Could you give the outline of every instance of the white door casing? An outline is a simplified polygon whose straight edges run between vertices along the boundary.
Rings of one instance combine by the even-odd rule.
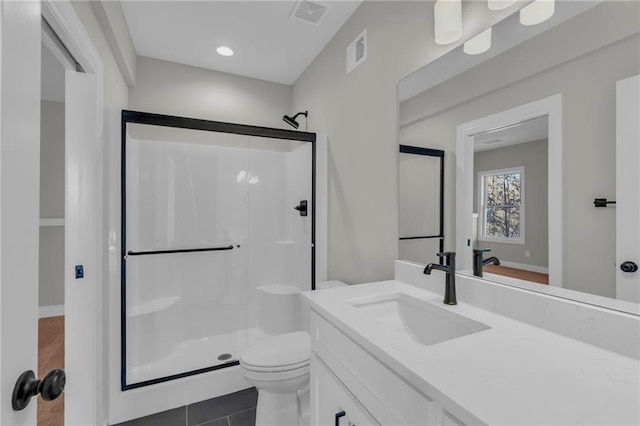
[[[616,298],[640,304],[640,271],[629,273],[623,272],[620,267],[623,262],[630,261],[640,264],[640,121],[640,74],[626,79],[618,81],[616,85]]]
[[[65,395],[65,425],[97,424],[97,409],[101,405],[99,388],[104,381],[99,378],[99,358],[102,352],[101,325],[96,319],[101,311],[101,301],[102,271],[100,267],[99,238],[101,227],[97,210],[103,205],[97,187],[100,170],[98,156],[100,149],[96,125],[98,112],[96,106],[98,94],[95,75],[78,73],[67,69],[66,73],[65,134],[66,196],[65,213],[66,222],[65,231],[65,367],[68,379]],[[75,265],[83,265],[84,278],[75,278]]]
[[[13,411],[11,401],[14,384],[23,371],[37,369],[37,340],[39,192],[40,84],[41,41],[40,36],[40,2],[0,2],[0,425],[34,425],[36,420],[36,404],[32,403],[23,411]]]
[[[562,94],[557,94],[457,126],[456,163],[456,246],[458,270],[471,269],[472,263],[472,248],[468,241],[473,239],[472,227],[473,223],[473,139],[475,135],[508,125],[548,115],[548,203],[549,285],[563,287],[563,248],[562,145]]]
[[[66,189],[65,268],[65,369],[67,373],[67,387],[65,391],[65,425],[101,425],[106,423],[105,405],[104,336],[103,320],[104,276],[105,241],[103,221],[103,110],[103,61],[70,2],[66,0],[42,0],[42,14],[66,47],[84,70],[85,74],[67,71],[66,79],[65,144]],[[85,278],[76,280],[74,274],[74,265],[83,265]]]

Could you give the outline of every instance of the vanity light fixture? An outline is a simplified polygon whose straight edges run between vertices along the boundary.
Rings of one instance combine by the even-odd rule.
[[[234,52],[230,47],[222,45],[221,45],[216,48],[216,51],[219,55],[224,56],[231,56],[235,53]]]
[[[464,43],[463,48],[464,53],[471,55],[476,55],[481,54],[489,50],[491,46],[492,36],[492,29],[490,26],[489,28]]]
[[[555,0],[536,0],[531,3],[520,10],[519,14],[520,24],[527,26],[531,26],[539,24],[547,20],[553,16],[555,9]]]
[[[518,1],[516,0],[487,0],[487,5],[488,9],[495,11],[502,10],[512,6],[513,5]]]
[[[434,18],[435,40],[436,44],[444,45],[452,43],[459,39],[462,35],[462,0],[437,0],[434,6]]]

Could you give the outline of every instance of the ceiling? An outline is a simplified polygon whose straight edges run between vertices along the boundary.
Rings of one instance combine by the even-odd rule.
[[[474,152],[490,150],[518,144],[541,140],[548,139],[548,116],[543,116],[538,118],[480,134],[474,137]]]
[[[290,14],[298,2],[294,1],[146,1],[124,0],[121,5],[138,55],[150,57],[288,85],[292,85],[358,7],[362,1],[342,1],[314,2],[328,7],[319,25],[291,19]],[[230,57],[219,56],[214,50],[219,45],[229,45],[236,53]]]

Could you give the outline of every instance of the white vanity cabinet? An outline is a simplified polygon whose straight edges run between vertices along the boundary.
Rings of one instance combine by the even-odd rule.
[[[389,426],[404,425],[420,426],[435,425],[460,426],[464,424],[428,396],[417,390],[396,373],[389,369],[317,313],[312,310],[311,321],[312,355],[311,360],[311,426],[354,426],[377,425]],[[344,416],[339,416],[336,423],[336,415],[344,411]]]
[[[319,426],[370,426],[379,425],[354,396],[345,387],[339,380],[317,356],[313,355],[311,359],[311,391],[312,403],[311,424]]]

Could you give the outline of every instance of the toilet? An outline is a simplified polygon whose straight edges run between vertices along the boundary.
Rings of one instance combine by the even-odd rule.
[[[272,335],[248,347],[240,353],[239,361],[242,373],[246,380],[258,389],[258,400],[256,412],[256,426],[309,426],[309,393],[311,342],[309,334],[304,331],[290,331],[296,328],[300,329],[300,324],[308,324],[308,312],[302,312],[299,290],[284,286],[264,286],[257,288],[259,304],[258,308],[260,324]],[[346,285],[337,281],[318,283],[317,289],[321,289]]]
[[[258,389],[258,399],[256,415],[256,426],[278,425],[283,426],[296,426],[308,423],[310,355],[311,351],[309,334],[303,331],[286,333],[265,339],[247,348],[240,356],[240,364],[242,372],[246,380]]]

